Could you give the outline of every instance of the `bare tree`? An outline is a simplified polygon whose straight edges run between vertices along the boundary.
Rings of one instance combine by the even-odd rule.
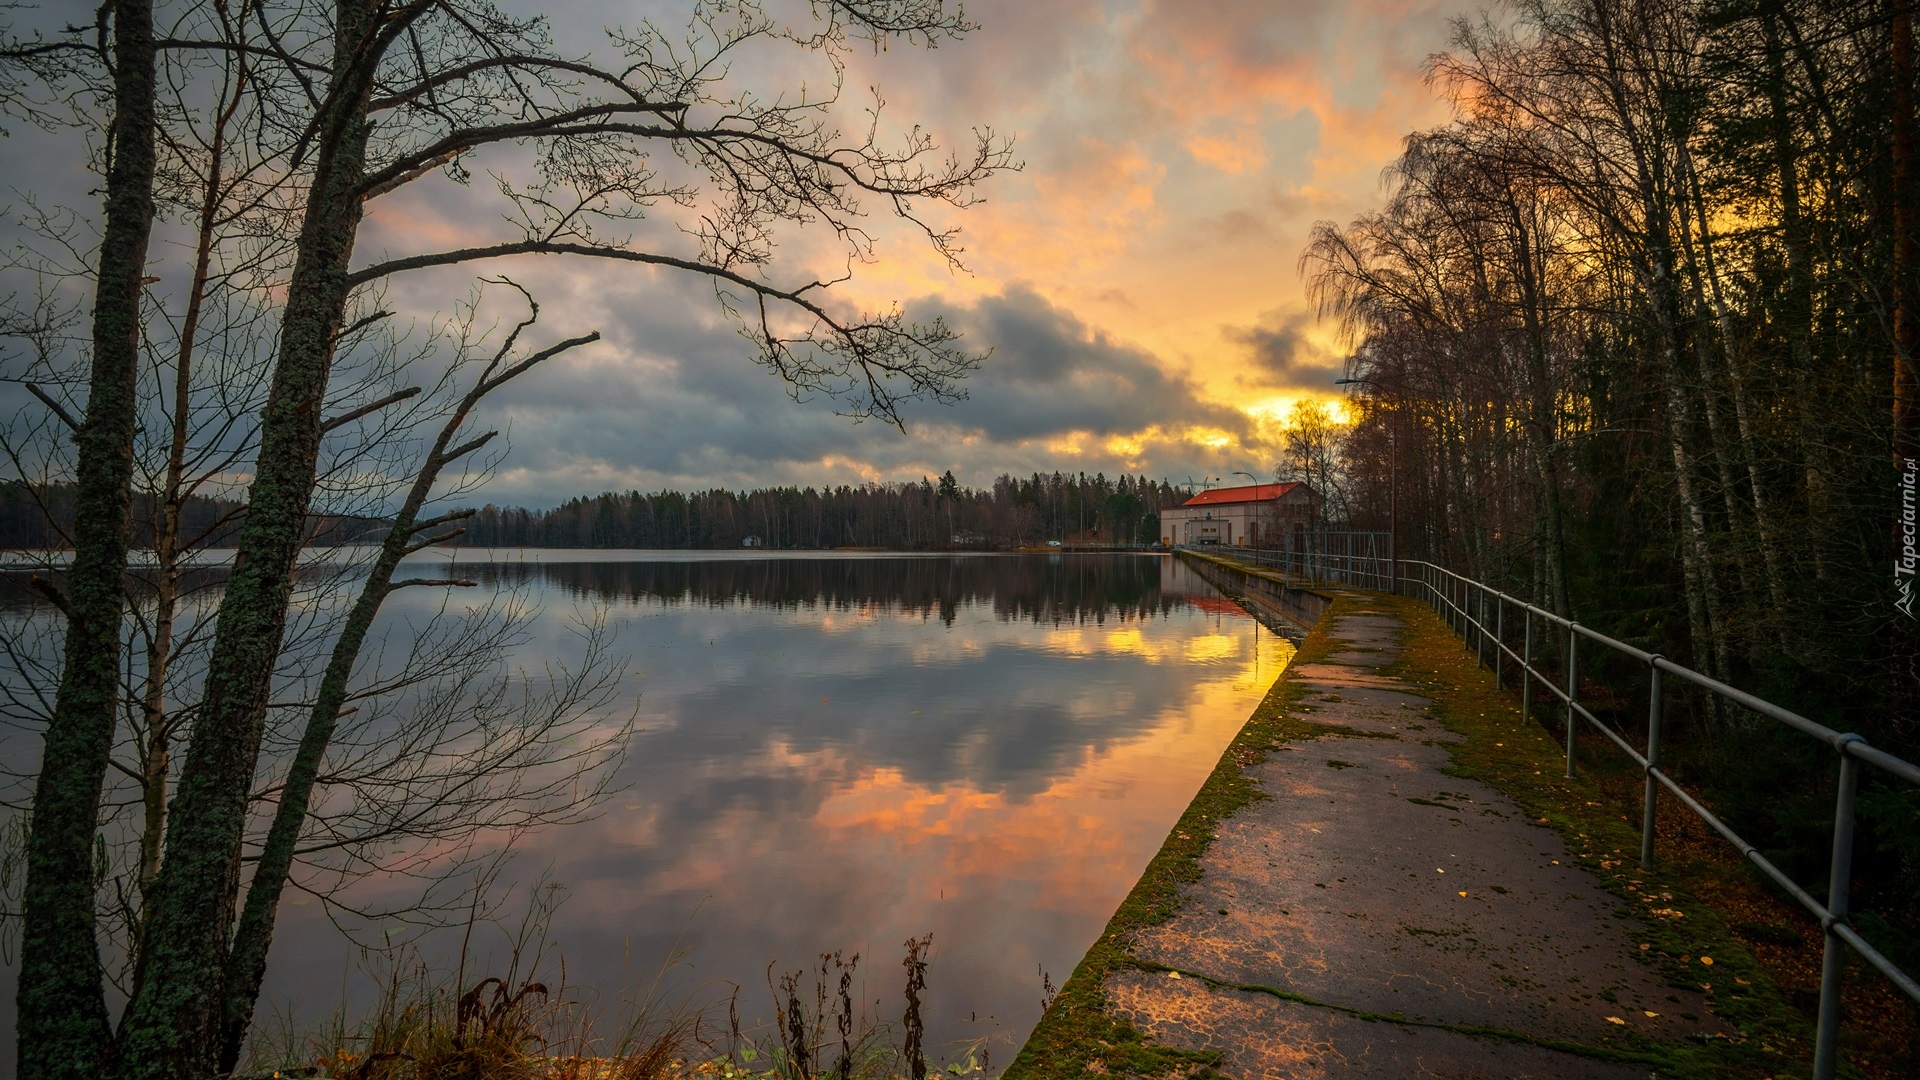
[[[151,0],[117,0],[99,8],[100,32],[92,53],[110,71],[111,159],[106,165],[105,222],[97,255],[90,345],[92,361],[84,419],[71,426],[78,449],[74,556],[61,604],[67,619],[64,653],[27,845],[19,1003],[19,1038],[38,1052],[21,1062],[26,1078],[91,1075],[109,1038],[94,925],[91,882],[94,825],[114,730],[129,523],[132,443],[139,362],[139,320],[150,229],[154,214],[156,49]],[[8,42],[5,58],[30,62],[58,51],[58,44]]]
[[[179,176],[237,234],[294,239],[265,261],[279,322],[233,567],[222,585],[176,790],[164,807],[164,855],[143,896],[132,999],[112,1046],[117,1074],[156,1077],[212,1067],[245,1028],[252,994],[230,963],[240,916],[248,968],[271,926],[240,914],[245,838],[277,683],[289,655],[289,617],[315,495],[327,489],[327,413],[343,338],[381,314],[364,304],[368,291],[393,273],[511,256],[554,254],[686,271],[711,280],[722,308],[737,315],[759,358],[796,389],[841,395],[851,413],[899,422],[898,404],[915,397],[949,399],[978,361],[940,321],[917,325],[899,311],[847,312],[826,297],[836,277],[802,273],[792,285],[770,280],[779,229],[821,228],[844,243],[850,262],[874,255],[861,203],[871,197],[957,262],[956,234],[925,214],[927,205],[967,206],[979,181],[1011,164],[1006,145],[982,132],[967,155],[946,157],[917,129],[890,144],[876,103],[862,133],[840,132],[838,76],[857,42],[934,44],[971,28],[935,1],[819,4],[800,30],[753,4],[696,9],[684,35],[646,26],[612,35],[612,65],[556,53],[541,17],[516,18],[484,2],[352,0],[333,6],[244,2],[145,47],[170,51],[184,72],[204,63],[231,79],[210,113],[184,108],[157,123],[185,166],[159,174],[162,188]],[[355,267],[354,243],[368,203],[434,177],[461,186],[487,167],[516,232],[466,249],[401,255]],[[764,96],[734,74],[756,50],[790,49],[826,64],[833,91]],[[65,866],[63,905],[28,905],[25,935],[91,946],[92,902],[81,903],[86,866]],[[23,1044],[58,1073],[93,1071],[104,1039],[94,1031],[48,1058],[37,1034]],[[43,768],[47,799],[77,800],[75,821],[100,804],[99,788]],[[95,711],[109,742],[62,759],[82,780],[107,769],[113,709]],[[277,796],[290,813],[321,774],[305,754]],[[449,445],[460,410],[417,478],[430,492],[433,472],[475,447]],[[341,694],[358,643],[328,663],[324,694]],[[387,547],[398,551],[433,536],[425,519],[396,527]],[[61,976],[98,997],[98,959]],[[146,768],[158,774],[173,733],[146,739]],[[515,180],[506,166],[516,153],[531,153],[535,180]],[[323,751],[336,716],[322,709],[308,731]],[[66,1014],[23,1018],[23,1031],[73,1024]],[[274,830],[271,858],[284,859],[293,823]],[[267,908],[280,885],[254,869]],[[246,161],[228,164],[217,146],[246,147]],[[23,992],[23,1010],[64,1007]],[[221,143],[229,122],[245,127],[248,138]],[[374,610],[391,581],[362,594]],[[211,181],[226,168],[248,185]],[[362,401],[374,414],[394,401]]]

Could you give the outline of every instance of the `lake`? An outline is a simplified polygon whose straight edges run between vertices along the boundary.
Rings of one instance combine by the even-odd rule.
[[[679,995],[722,1003],[707,1033],[725,1029],[725,1002],[735,984],[743,1023],[772,1018],[767,972],[803,968],[830,951],[863,956],[857,996],[894,1021],[901,1010],[903,942],[932,934],[926,1013],[935,1050],[986,1037],[1004,1065],[1040,1015],[1043,973],[1057,986],[1091,944],[1240,726],[1291,656],[1293,648],[1168,555],[1086,554],[924,556],[713,552],[471,551],[417,556],[433,575],[475,579],[455,602],[513,589],[537,606],[512,662],[532,672],[577,658],[579,619],[604,615],[625,668],[608,709],[638,723],[614,793],[592,820],[525,835],[498,891],[511,909],[543,878],[565,886],[549,932],[570,983],[609,1001],[642,992],[668,955],[681,958],[668,979]],[[307,1021],[369,1001],[372,983],[316,902],[288,894],[262,1003]],[[390,598],[382,622],[402,638],[445,601],[440,589],[407,589]],[[443,932],[423,948],[443,959],[459,942]],[[374,881],[357,886],[371,899],[394,887]]]

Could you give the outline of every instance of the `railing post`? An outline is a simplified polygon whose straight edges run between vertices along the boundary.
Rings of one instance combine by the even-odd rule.
[[[1662,672],[1658,666],[1659,656],[1650,658],[1650,686],[1644,796],[1643,800],[1641,862],[1642,868],[1651,869],[1655,858],[1655,841],[1656,809],[1658,785],[1655,775],[1657,766],[1663,709],[1662,688]]]
[[[1475,638],[1477,662],[1481,668],[1486,667],[1486,650],[1487,636],[1485,630],[1487,599],[1487,589],[1485,585],[1476,583],[1478,596],[1477,615],[1475,622]]]
[[[1833,931],[1834,925],[1847,922],[1854,835],[1854,808],[1859,762],[1847,752],[1851,743],[1863,741],[1857,734],[1845,734],[1839,738],[1840,768],[1837,790],[1825,934],[1825,940],[1813,1075],[1815,1080],[1832,1080],[1836,1072],[1841,979],[1846,961],[1846,945]]]
[[[1530,721],[1530,705],[1531,687],[1534,677],[1534,672],[1531,666],[1533,639],[1531,615],[1532,607],[1529,605],[1523,608],[1524,630],[1523,660],[1521,673],[1522,679],[1522,688],[1521,697],[1523,722]]]
[[[1577,623],[1570,623],[1568,631],[1568,646],[1566,662],[1567,693],[1565,744],[1566,762],[1566,776],[1570,778],[1575,775],[1576,721],[1575,701],[1577,689]]]
[[[1495,593],[1496,619],[1494,661],[1495,659],[1494,671],[1496,678],[1496,690],[1503,690],[1504,630],[1504,598],[1502,594]]]

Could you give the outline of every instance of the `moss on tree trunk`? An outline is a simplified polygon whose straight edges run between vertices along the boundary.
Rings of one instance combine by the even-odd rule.
[[[96,937],[94,845],[102,788],[115,726],[127,551],[140,332],[140,302],[154,202],[155,53],[150,0],[113,3],[114,118],[92,328],[92,363],[85,420],[75,434],[78,449],[73,562],[67,576],[67,627],[62,674],[45,740],[28,841],[18,997],[19,1074],[26,1080],[93,1077],[110,1040]]]

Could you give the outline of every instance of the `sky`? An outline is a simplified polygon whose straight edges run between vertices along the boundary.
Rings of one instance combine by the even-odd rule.
[[[1461,0],[971,0],[964,9],[980,28],[957,43],[854,54],[845,78],[845,124],[858,127],[872,87],[884,97],[883,132],[921,124],[944,145],[964,147],[977,126],[1011,136],[1022,167],[983,184],[978,205],[939,218],[962,228],[964,270],[950,269],[925,242],[872,206],[877,250],[830,294],[843,306],[900,306],[912,318],[944,315],[986,359],[956,404],[917,403],[904,410],[905,430],[839,416],[831,399],[793,400],[778,378],[758,365],[705,281],[672,271],[543,261],[401,275],[389,292],[421,327],[453,310],[479,273],[509,272],[541,299],[543,341],[597,329],[603,340],[559,358],[492,400],[483,420],[506,427],[508,451],[475,499],[537,507],[604,490],[811,485],[917,480],[952,470],[963,485],[986,485],[1003,472],[1131,473],[1172,480],[1271,478],[1288,407],[1304,396],[1334,397],[1344,352],[1338,334],[1312,317],[1298,260],[1314,221],[1346,222],[1381,201],[1381,175],[1407,132],[1441,122],[1444,110],[1422,76],[1423,60],[1443,48]],[[498,229],[501,207],[483,183],[422,185],[371,203],[356,261],[464,242]],[[650,16],[668,24],[686,5],[666,0],[574,0],[553,16],[561,52],[605,50],[605,30]],[[803,281],[845,270],[845,251],[815,234],[783,234],[771,281]],[[779,69],[742,73],[773,86],[820,73]],[[46,168],[17,159],[15,181]],[[156,244],[157,263],[179,257]]]

